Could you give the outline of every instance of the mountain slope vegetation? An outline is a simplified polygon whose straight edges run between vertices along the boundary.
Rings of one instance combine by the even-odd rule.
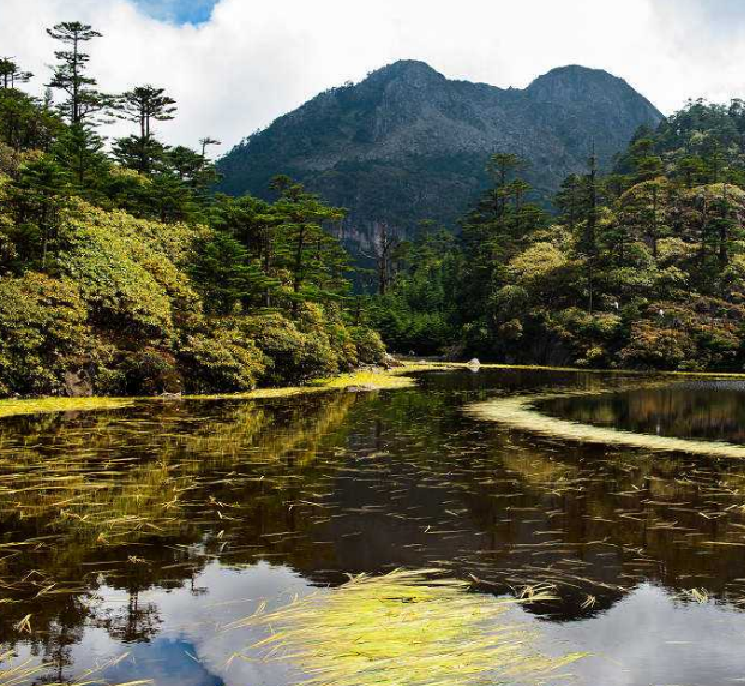
[[[399,61],[372,73],[363,82],[329,90],[244,141],[219,162],[221,192],[263,194],[271,177],[280,173],[296,178],[334,204],[349,209],[342,236],[356,253],[373,251],[382,223],[400,235],[411,236],[425,219],[451,228],[489,182],[484,169],[491,153],[513,152],[531,164],[526,174],[537,200],[547,204],[567,174],[581,172],[594,142],[600,168],[609,169],[614,155],[622,151],[640,125],[657,126],[662,114],[625,82],[603,71],[570,66],[550,71],[524,89],[502,89],[484,84],[449,80],[421,61]]]

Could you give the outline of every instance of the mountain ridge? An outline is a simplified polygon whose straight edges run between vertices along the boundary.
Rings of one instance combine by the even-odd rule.
[[[241,143],[220,160],[218,167],[224,178],[219,189],[230,194],[251,193],[266,197],[269,180],[278,173],[292,176],[329,201],[350,210],[343,233],[347,243],[358,250],[373,243],[376,226],[384,222],[410,234],[421,220],[429,219],[451,227],[488,181],[484,167],[490,155],[498,151],[517,153],[531,163],[526,177],[536,188],[537,199],[546,203],[568,174],[583,171],[593,139],[601,168],[608,168],[614,155],[623,150],[640,125],[657,126],[663,115],[624,80],[603,70],[571,65],[556,68],[536,78],[525,88],[501,88],[484,83],[449,79],[423,61],[400,60],[371,72],[363,81],[326,90]]]

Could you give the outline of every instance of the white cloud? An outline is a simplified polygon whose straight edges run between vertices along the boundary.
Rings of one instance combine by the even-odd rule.
[[[0,43],[4,54],[13,55],[38,74],[37,86],[47,74],[55,43],[45,36],[44,28],[62,20],[81,19],[106,34],[91,46],[91,68],[104,90],[118,91],[144,81],[163,86],[180,102],[179,119],[161,125],[162,135],[170,142],[194,145],[202,135],[219,136],[227,147],[328,87],[363,78],[368,71],[400,58],[424,59],[448,77],[483,81],[502,86],[524,86],[540,73],[571,62],[602,68],[625,78],[666,113],[676,110],[689,98],[702,96],[720,100],[745,95],[745,83],[739,67],[745,57],[741,0],[721,0],[727,11],[714,12],[710,0],[525,0],[465,0],[455,3],[438,0],[379,0],[375,3],[353,3],[346,0],[289,0],[260,3],[250,0],[219,0],[208,24],[180,26],[148,17],[132,0],[0,0]]]

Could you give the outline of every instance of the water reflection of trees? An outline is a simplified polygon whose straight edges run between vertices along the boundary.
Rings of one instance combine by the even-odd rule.
[[[598,396],[567,398],[548,401],[541,409],[549,414],[584,423],[625,429],[640,433],[647,433],[678,437],[723,440],[740,444],[745,443],[745,388],[733,385],[695,384],[688,383]]]
[[[317,583],[341,583],[349,572],[382,572],[398,566],[450,568],[455,576],[476,578],[478,588],[495,594],[544,583],[555,585],[561,600],[533,610],[560,619],[581,619],[608,608],[644,580],[662,583],[675,594],[698,587],[736,604],[745,596],[740,580],[745,562],[745,464],[735,461],[576,445],[509,431],[462,416],[462,404],[485,395],[487,383],[471,376],[466,384],[441,376],[419,389],[380,395],[331,394],[269,402],[173,403],[139,406],[121,412],[23,418],[0,423],[0,594],[0,642],[28,641],[63,673],[85,626],[101,627],[121,642],[149,641],[159,631],[159,607],[142,597],[147,590],[186,588],[199,595],[198,574],[214,558],[235,568],[262,560],[289,565]],[[113,609],[100,602],[103,587],[121,590],[127,601]],[[506,391],[538,385],[538,380],[512,379]],[[32,634],[22,633],[16,624],[32,614]]]
[[[345,515],[334,517],[320,535],[335,540],[339,571],[378,571],[391,566],[450,565],[458,575],[473,574],[484,589],[496,592],[543,583],[555,584],[564,602],[544,609],[547,614],[562,618],[580,618],[608,608],[642,581],[661,582],[675,594],[698,588],[740,606],[745,598],[741,570],[745,561],[745,465],[738,461],[574,445],[504,431],[495,426],[465,421],[448,395],[398,394],[392,402],[378,401],[365,434],[354,431],[360,449],[374,447],[377,456],[372,464],[359,454],[354,464],[367,476],[366,481],[339,479],[335,498]],[[330,582],[335,577],[327,570],[319,577]]]
[[[123,412],[17,418],[0,424],[0,586],[3,612],[0,616],[0,643],[29,642],[34,652],[65,670],[71,645],[80,640],[84,625],[103,627],[116,639],[124,642],[147,641],[158,632],[158,607],[140,601],[141,593],[154,587],[173,588],[190,585],[195,594],[205,591],[194,586],[194,577],[205,564],[221,553],[238,564],[269,554],[285,540],[279,533],[301,531],[313,525],[318,513],[306,496],[309,491],[322,500],[329,492],[331,464],[318,463],[315,457],[326,443],[337,444],[335,436],[357,397],[351,394],[313,396],[290,403],[195,403],[150,404]],[[127,592],[127,602],[121,608],[103,609],[97,595],[103,585]],[[18,623],[31,614],[31,633]],[[304,546],[292,544],[298,555]]]

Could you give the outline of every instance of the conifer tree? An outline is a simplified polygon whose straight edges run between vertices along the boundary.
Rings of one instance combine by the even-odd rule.
[[[66,136],[58,144],[59,155],[74,173],[78,185],[81,189],[86,186],[86,176],[91,166],[101,162],[102,139],[97,133],[96,116],[105,111],[111,103],[111,99],[97,90],[97,81],[86,73],[90,58],[83,50],[83,44],[103,36],[97,31],[93,30],[91,26],[76,21],[60,23],[47,30],[48,36],[62,43],[65,48],[54,52],[58,63],[52,67],[53,75],[48,85],[51,89],[62,91],[66,97],[56,108],[70,126]]]
[[[165,89],[144,84],[117,97],[114,108],[117,117],[135,124],[138,128],[138,134],[117,141],[115,148],[115,155],[123,165],[146,174],[152,173],[156,163],[162,161],[166,150],[165,146],[155,138],[152,123],[172,120],[177,110],[176,101],[165,94]]]

